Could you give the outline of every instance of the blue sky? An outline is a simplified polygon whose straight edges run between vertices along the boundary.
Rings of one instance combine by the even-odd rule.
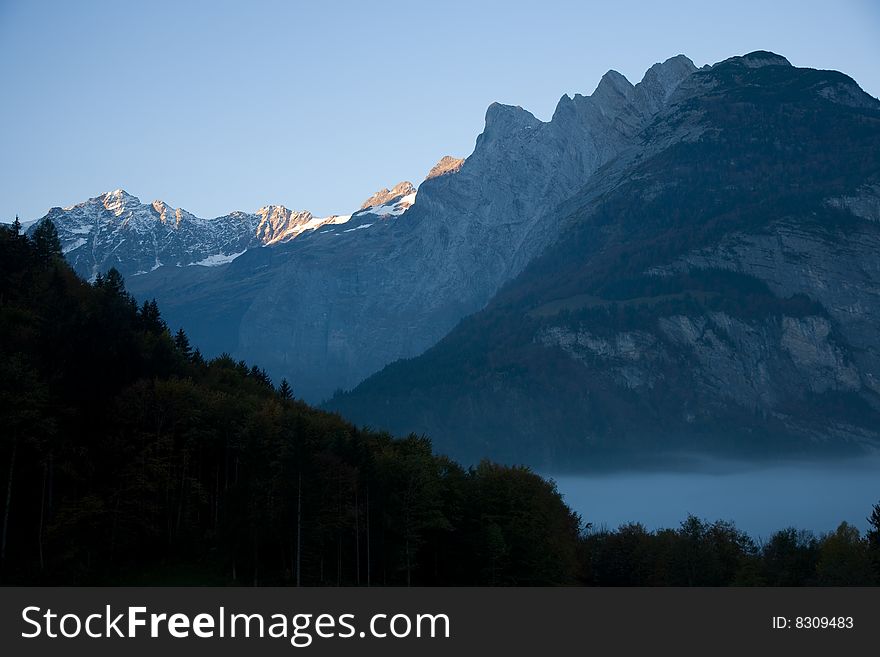
[[[546,121],[563,93],[591,93],[604,71],[614,68],[634,82],[655,62],[683,52],[700,65],[761,48],[784,54],[796,65],[843,70],[875,97],[880,93],[880,2],[690,2],[666,3],[541,1],[537,2],[335,2],[192,2],[59,2],[0,0],[0,219],[35,219],[52,205],[67,205],[120,186],[147,201],[157,198],[205,217],[277,203],[322,214],[350,211],[375,190],[408,178],[417,184],[441,155],[468,156],[482,127],[486,107],[494,101],[521,105]]]

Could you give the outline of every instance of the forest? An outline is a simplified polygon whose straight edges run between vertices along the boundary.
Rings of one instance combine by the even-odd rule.
[[[224,354],[207,360],[182,330],[169,330],[154,300],[137,304],[114,269],[86,283],[65,263],[55,227],[47,220],[28,238],[17,223],[0,228],[0,489],[2,496],[0,583],[7,585],[229,585],[248,586],[517,585],[859,585],[880,583],[880,504],[871,511],[867,535],[846,524],[823,537],[785,528],[761,545],[729,523],[687,518],[678,529],[651,531],[636,523],[612,531],[595,529],[567,507],[553,483],[524,468],[484,462],[466,468],[434,452],[427,436],[400,437],[352,425],[336,414],[317,410],[296,399],[296,381],[273,383],[262,369]]]

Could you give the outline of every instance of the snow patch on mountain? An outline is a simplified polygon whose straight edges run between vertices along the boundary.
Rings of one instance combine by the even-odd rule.
[[[354,228],[349,229],[342,231],[345,233],[349,233],[357,230],[364,229],[371,227],[374,224],[370,223],[367,223],[369,224],[363,224],[359,225]]]
[[[384,188],[375,193],[362,204],[360,210],[367,210],[386,205],[392,205],[401,201],[406,197],[414,194],[416,190],[412,183],[408,181],[402,181],[390,189]]]
[[[362,212],[369,214],[373,214],[381,217],[394,216],[400,216],[415,203],[417,193],[413,192],[402,197],[394,202],[368,208]]]
[[[302,214],[302,220],[289,222],[285,226],[277,227],[274,231],[274,236],[264,240],[264,245],[273,245],[291,240],[306,232],[315,230],[326,225],[335,225],[347,223],[351,219],[352,215],[332,215],[325,217],[316,217],[307,212]]]
[[[78,238],[70,242],[62,243],[62,253],[66,254],[69,252],[74,250],[87,243],[87,240],[83,238]]]
[[[190,264],[196,266],[201,266],[212,267],[227,264],[231,262],[246,252],[246,250],[241,251],[241,252],[229,254],[214,254],[207,257],[200,261]]]

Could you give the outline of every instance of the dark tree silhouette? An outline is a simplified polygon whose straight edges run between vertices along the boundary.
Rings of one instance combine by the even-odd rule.
[[[285,400],[291,400],[293,395],[291,387],[288,382],[286,378],[283,378],[280,385],[278,389],[278,393],[281,398]]]
[[[37,259],[45,265],[49,263],[54,259],[62,257],[62,247],[55,224],[51,220],[46,219],[37,226],[33,233],[32,239]]]
[[[485,581],[569,584],[577,582],[578,523],[552,486],[529,472],[491,465],[469,471],[433,453],[428,439],[414,436],[401,440],[351,426],[336,415],[321,412],[295,400],[288,380],[274,390],[266,371],[225,354],[207,361],[190,344],[183,330],[171,336],[154,300],[137,305],[114,268],[88,286],[59,258],[44,258],[51,231],[44,230],[42,246],[7,227],[0,229],[0,521],[0,577],[5,584],[165,583],[180,572],[191,582],[214,584],[473,584]],[[487,535],[482,529],[482,517],[490,513],[498,527]],[[487,556],[488,568],[469,561],[471,550]],[[511,520],[529,508],[526,519]]]
[[[872,549],[880,551],[880,503],[873,505],[871,515],[867,518],[869,525],[869,529],[867,533],[867,538],[869,545]]]
[[[180,352],[188,359],[191,357],[192,353],[190,342],[183,328],[180,328],[176,334],[174,339],[175,345]]]

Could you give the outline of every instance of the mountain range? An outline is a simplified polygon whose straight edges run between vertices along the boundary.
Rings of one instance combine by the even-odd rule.
[[[157,298],[170,325],[183,327],[206,354],[225,352],[262,364],[274,378],[288,377],[297,395],[326,405],[359,422],[400,432],[426,432],[442,450],[465,460],[492,458],[535,464],[574,464],[616,454],[681,449],[745,453],[866,447],[880,441],[880,259],[880,104],[843,73],[796,68],[779,55],[761,51],[698,68],[682,54],[652,66],[637,85],[609,70],[591,95],[562,96],[550,121],[542,122],[520,107],[492,104],[472,154],[463,160],[445,156],[416,190],[408,182],[380,191],[352,214],[319,218],[277,206],[205,220],[157,201],[148,205],[120,190],[45,215],[57,225],[67,258],[86,279],[114,265],[138,298]]]
[[[238,211],[212,219],[202,219],[185,210],[173,208],[159,199],[147,205],[124,190],[118,189],[66,208],[55,207],[29,229],[33,231],[40,220],[50,219],[55,223],[65,256],[78,274],[90,280],[114,267],[125,276],[139,276],[163,267],[181,267],[194,265],[212,267],[227,264],[249,249],[288,242],[305,233],[324,228],[323,233],[335,234],[353,227],[367,227],[364,221],[401,215],[415,201],[416,191],[410,182],[401,182],[391,190],[383,189],[372,196],[353,214],[317,217],[306,211],[291,210],[279,205],[264,206],[252,214]],[[344,228],[333,228],[345,224]]]

